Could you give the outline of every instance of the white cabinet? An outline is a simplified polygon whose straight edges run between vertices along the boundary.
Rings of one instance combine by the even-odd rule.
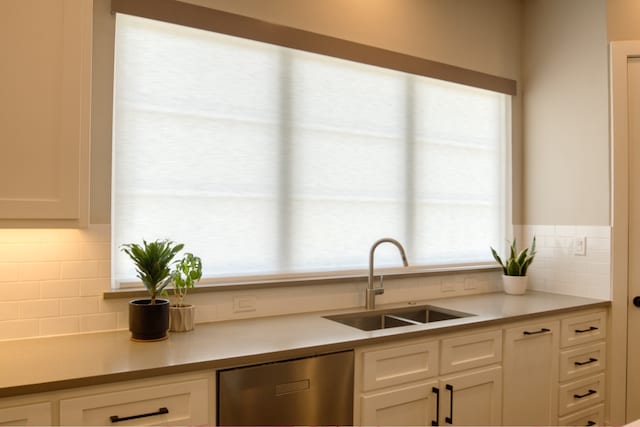
[[[607,312],[602,310],[579,313],[562,318],[561,323],[560,355],[559,353],[560,366],[558,390],[558,424],[563,425],[578,423],[582,425],[600,425],[604,424],[606,379],[605,373],[606,361]]]
[[[169,376],[151,380],[131,381],[86,389],[78,389],[65,394],[60,400],[60,425],[76,426],[80,425],[89,426],[118,424],[122,426],[133,425],[210,425],[212,418],[209,413],[209,408],[214,405],[209,393],[212,374]]]
[[[557,414],[558,351],[559,347],[559,320],[543,319],[505,329],[504,356],[503,366],[504,372],[503,424],[508,425],[555,425]]]
[[[457,425],[499,425],[501,421],[502,375],[499,363],[502,355],[500,330],[482,331],[418,340],[401,341],[393,344],[366,347],[356,350],[354,420],[355,425],[444,425],[453,423]]]
[[[499,365],[490,367],[468,371],[440,378],[439,386],[441,393],[441,402],[440,425],[485,426],[502,424],[502,369]]]
[[[92,0],[1,0],[0,5],[0,50],[2,54],[0,65],[0,137],[2,143],[2,155],[0,159],[0,226],[85,226],[87,221],[88,210],[92,23]]]
[[[48,401],[43,402],[31,403],[14,403],[4,406],[0,406],[0,426],[33,426],[52,425],[52,404]]]

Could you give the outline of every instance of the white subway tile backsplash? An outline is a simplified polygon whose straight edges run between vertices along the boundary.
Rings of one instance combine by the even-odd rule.
[[[81,280],[55,280],[53,281],[46,281],[40,282],[40,296],[42,299],[61,298],[76,297],[80,295]]]
[[[14,263],[7,263],[0,259],[0,282],[13,282],[18,281],[18,264]]]
[[[18,281],[25,282],[25,281],[54,280],[60,278],[60,263],[56,262],[35,262],[31,263],[18,263]]]
[[[535,232],[537,239],[537,256],[529,271],[531,288],[545,291],[607,299],[611,298],[610,283],[611,249],[610,242],[611,230],[609,226],[577,226],[557,225],[553,226],[527,225],[514,227],[518,236],[532,236]],[[574,241],[576,237],[586,237],[586,254],[582,256],[574,255]]]
[[[40,298],[40,286],[39,282],[13,282],[11,283],[0,283],[0,295],[3,301],[10,301],[33,300]]]
[[[14,302],[0,302],[0,321],[13,320],[19,319],[19,305]]]
[[[98,297],[79,297],[77,298],[65,298],[59,300],[60,306],[60,314],[64,316],[69,315],[77,315],[99,313],[99,306]]]
[[[117,329],[118,324],[117,317],[117,313],[103,313],[99,314],[92,314],[80,317],[80,327],[81,331],[86,332],[106,330],[112,330]]]
[[[22,319],[36,319],[48,317],[55,317],[60,315],[60,304],[59,300],[35,300],[33,301],[24,301],[19,303],[20,317]]]
[[[73,261],[69,262],[61,262],[61,272],[60,277],[63,279],[85,279],[94,278],[98,277],[98,261]]]
[[[0,340],[34,337],[39,335],[38,319],[30,319],[28,320],[15,320],[3,322],[0,322]]]
[[[80,317],[74,316],[76,317],[60,317],[40,319],[39,324],[39,335],[49,335],[72,334],[81,332],[80,325]]]

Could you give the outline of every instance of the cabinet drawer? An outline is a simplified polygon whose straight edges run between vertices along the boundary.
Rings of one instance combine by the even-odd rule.
[[[559,399],[559,415],[563,416],[575,411],[581,410],[589,407],[604,400],[605,375],[604,373],[579,380],[566,384],[560,386]]]
[[[16,425],[27,426],[31,426],[52,425],[52,406],[50,402],[43,402],[41,403],[36,403],[0,408],[0,426],[12,426]]]
[[[564,417],[560,418],[558,424],[561,426],[600,426],[604,425],[604,403],[590,408],[586,409]]]
[[[594,341],[606,338],[606,311],[601,311],[592,313],[563,319],[561,323],[561,340],[560,345],[562,348]]]
[[[60,400],[60,425],[115,425],[125,426],[130,425],[202,425],[209,424],[208,408],[211,403],[209,399],[209,381],[205,379],[198,379],[104,393],[100,393],[74,398]]]
[[[424,379],[436,376],[438,372],[438,342],[433,340],[428,342],[417,342],[410,344],[363,351],[363,375],[362,392]]]
[[[491,331],[443,339],[442,342],[441,374],[446,374],[483,366],[493,364],[501,361],[502,355],[502,330]]]
[[[560,356],[560,381],[572,380],[579,377],[596,373],[604,369],[606,365],[606,344],[602,342],[597,343],[561,351]]]

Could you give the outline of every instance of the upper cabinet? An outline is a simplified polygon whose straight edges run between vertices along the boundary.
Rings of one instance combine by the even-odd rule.
[[[87,0],[1,0],[0,5],[0,49],[2,56],[0,63],[0,219],[0,227],[82,227],[87,225],[89,176],[92,22],[93,1]]]

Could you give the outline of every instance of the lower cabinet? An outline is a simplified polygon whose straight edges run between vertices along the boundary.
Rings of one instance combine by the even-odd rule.
[[[39,402],[41,403],[19,404],[14,404],[10,406],[0,407],[0,426],[13,426],[17,425],[26,426],[33,426],[52,425],[52,406],[51,402]]]
[[[501,425],[502,385],[502,368],[497,364],[501,359],[501,330],[492,330],[446,336],[441,339],[412,340],[388,345],[366,347],[356,350],[356,381],[354,425]]]
[[[499,365],[444,377],[439,380],[440,398],[440,418],[439,425],[458,425],[465,426],[474,425],[479,426],[502,425],[502,369]]]
[[[559,346],[559,320],[544,319],[519,325],[505,329],[504,356],[503,364],[504,372],[504,391],[503,424],[508,425],[555,425],[557,417],[558,352]]]
[[[157,384],[127,384],[124,389],[102,392],[98,389],[88,393],[85,391],[78,397],[60,399],[60,425],[78,426],[123,425],[204,425],[209,424],[209,406],[213,403],[209,401],[209,379],[203,378],[172,382],[163,381]]]

